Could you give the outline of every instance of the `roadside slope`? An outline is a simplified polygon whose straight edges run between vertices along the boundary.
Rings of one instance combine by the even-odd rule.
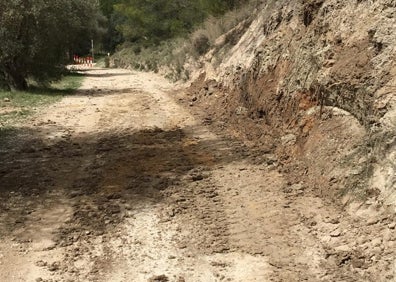
[[[395,174],[396,98],[395,92],[396,76],[395,54],[396,38],[394,33],[396,8],[393,0],[347,2],[335,0],[296,1],[267,1],[253,13],[251,23],[247,28],[242,25],[229,32],[226,37],[234,40],[222,40],[200,60],[200,69],[192,70],[195,80],[192,84],[190,102],[193,106],[198,106],[206,119],[217,122],[220,127],[229,126],[230,132],[250,144],[276,149],[278,156],[300,180],[305,182],[315,194],[328,200],[342,203],[367,199],[369,203],[374,203],[395,210],[396,184]]]

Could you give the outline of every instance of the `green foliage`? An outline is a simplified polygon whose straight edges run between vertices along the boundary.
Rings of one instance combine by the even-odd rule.
[[[60,77],[68,60],[68,52],[81,48],[81,42],[88,42],[100,32],[99,26],[100,16],[96,0],[9,0],[0,2],[0,87],[5,88],[22,90],[27,88],[27,78],[32,78],[39,82],[47,82]]]
[[[218,17],[210,16],[201,24],[193,29],[187,36],[181,36],[162,41],[157,45],[153,45],[146,47],[139,44],[139,41],[133,43],[127,42],[123,44],[122,48],[112,56],[113,64],[118,67],[131,67],[140,70],[161,72],[172,81],[189,79],[189,70],[194,64],[199,64],[196,60],[199,56],[205,53],[211,48],[213,48],[217,39],[222,35],[228,33],[222,45],[216,47],[221,49],[231,48],[236,42],[243,32],[243,29],[248,27],[253,14],[257,7],[257,2],[253,1],[248,1],[245,5],[229,11],[223,15]]]
[[[195,33],[192,39],[192,45],[199,55],[201,55],[205,54],[208,50],[210,46],[209,43],[209,39],[205,34],[201,33],[197,33],[196,35]]]
[[[131,67],[138,70],[159,72],[165,70],[168,78],[175,81],[179,79],[187,80],[189,75],[183,67],[183,65],[186,60],[186,49],[191,47],[188,43],[185,47],[186,40],[181,38],[161,42],[161,44],[157,46],[152,46],[147,48],[143,48],[137,53],[134,45],[127,47],[126,46],[112,57],[114,65],[118,67]]]
[[[104,16],[105,16],[108,18],[110,18],[114,10],[114,5],[118,4],[122,0],[99,0],[99,2],[100,8]]]
[[[197,1],[202,10],[208,15],[212,15],[216,16],[224,14],[227,11],[234,8],[239,4],[246,2],[247,1],[227,0],[199,0],[201,1]]]
[[[235,7],[237,3],[246,1],[228,0],[127,0],[102,0],[102,8],[104,13],[110,13],[109,5],[114,4],[112,13],[109,17],[110,25],[109,29],[113,28],[119,32],[125,41],[134,43],[143,47],[159,45],[162,41],[188,34],[196,25],[201,23],[210,15],[218,16]]]
[[[192,25],[197,13],[191,12],[192,18],[186,15],[188,10],[193,10],[194,7],[185,6],[184,1],[152,0],[125,0],[115,6],[116,13],[125,19],[123,23],[117,26],[117,28],[123,35],[126,40],[132,42],[138,42],[145,46],[156,45],[162,40],[181,34]]]

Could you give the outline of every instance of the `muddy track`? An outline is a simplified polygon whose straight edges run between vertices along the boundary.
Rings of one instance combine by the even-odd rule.
[[[173,86],[157,76],[120,70],[97,70],[89,70],[84,85],[76,94],[45,110],[21,126],[18,133],[2,145],[0,153],[0,281],[362,281],[373,281],[379,278],[393,279],[395,239],[393,218],[378,216],[374,213],[350,215],[337,206],[325,205],[321,199],[304,190],[304,183],[290,183],[279,168],[276,158],[270,152],[252,151],[241,142],[228,138],[225,132],[216,132],[191,114],[190,110],[176,103]]]

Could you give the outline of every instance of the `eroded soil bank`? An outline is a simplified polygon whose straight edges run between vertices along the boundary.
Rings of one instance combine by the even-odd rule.
[[[326,200],[308,187],[275,152],[277,147],[270,143],[252,147],[241,138],[201,115],[203,108],[190,107],[190,95],[155,75],[114,69],[94,69],[85,72],[87,77],[83,87],[75,94],[48,108],[20,126],[16,135],[4,141],[0,148],[0,281],[327,281],[391,281],[395,278],[396,236],[394,216],[372,203],[344,207]],[[315,148],[310,148],[310,157],[315,159]],[[292,141],[285,138],[285,148]]]

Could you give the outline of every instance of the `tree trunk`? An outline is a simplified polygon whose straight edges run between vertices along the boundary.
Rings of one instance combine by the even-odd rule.
[[[5,69],[6,75],[6,81],[11,91],[14,91],[18,90],[22,91],[27,89],[28,85],[25,77],[19,69],[13,65],[7,65]]]

